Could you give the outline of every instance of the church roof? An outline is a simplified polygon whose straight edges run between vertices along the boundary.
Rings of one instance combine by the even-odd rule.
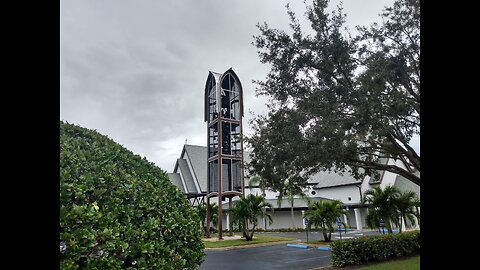
[[[171,182],[178,188],[183,192],[181,193],[185,193],[185,190],[183,186],[181,178],[179,173],[168,173],[168,176]]]
[[[312,188],[319,189],[331,187],[342,186],[347,185],[360,184],[361,180],[356,179],[347,172],[343,173],[343,175],[339,173],[332,172],[326,171],[321,171],[311,176],[310,181],[317,184]]]
[[[191,194],[206,193],[207,191],[207,147],[195,145],[191,145],[185,144],[181,156],[177,161],[174,171],[174,174],[168,174],[174,184],[178,183],[180,177],[180,184],[182,181],[187,188],[187,193],[184,189],[182,192]],[[310,177],[308,182],[313,185],[313,189],[318,189],[332,187],[362,183],[361,181],[356,179],[347,173],[341,174],[333,172],[322,171]],[[247,165],[250,161],[250,157],[249,152],[244,152],[244,161]],[[249,177],[247,169],[245,172],[245,178]],[[200,191],[195,187],[200,187]],[[247,180],[245,184],[249,184]]]
[[[202,193],[207,191],[207,147],[202,146],[190,145],[184,145],[185,152],[183,158],[187,159],[188,158],[193,168],[193,177],[197,180],[200,187]]]

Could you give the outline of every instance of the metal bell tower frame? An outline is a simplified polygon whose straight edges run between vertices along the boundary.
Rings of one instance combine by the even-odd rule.
[[[223,239],[222,234],[222,202],[228,197],[230,210],[232,206],[232,198],[236,196],[240,196],[244,194],[243,150],[243,137],[242,118],[244,114],[243,109],[243,89],[240,80],[231,68],[222,74],[210,71],[207,77],[205,89],[205,108],[204,121],[207,122],[207,144],[208,148],[207,161],[207,237],[210,237],[210,198],[218,196],[218,239]]]

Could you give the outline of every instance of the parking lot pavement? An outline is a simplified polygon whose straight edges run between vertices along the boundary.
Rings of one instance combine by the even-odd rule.
[[[314,248],[302,249],[304,248],[289,247],[285,244],[275,244],[277,245],[227,250],[211,250],[205,251],[207,255],[204,263],[200,266],[200,270],[212,269],[213,270],[217,269],[240,270],[244,269],[248,270],[265,269],[281,269],[304,270],[328,266],[330,265],[330,251],[320,250]],[[273,236],[290,237],[306,241],[307,237],[306,232],[258,232],[255,234],[261,234]],[[364,230],[362,231],[350,230],[346,232],[342,231],[342,239],[351,238],[369,235],[382,234],[377,230]],[[320,232],[309,232],[309,241],[314,241],[323,240],[323,234]],[[332,234],[332,241],[340,240],[340,233],[336,232]]]
[[[305,249],[292,247],[288,247],[287,244],[279,244],[277,245],[239,249],[216,251],[206,251],[207,256],[205,262],[200,266],[199,270],[212,269],[228,269],[237,270],[246,269],[250,270],[259,269],[280,269],[303,270],[326,266],[330,265],[330,251],[317,250],[313,248]]]

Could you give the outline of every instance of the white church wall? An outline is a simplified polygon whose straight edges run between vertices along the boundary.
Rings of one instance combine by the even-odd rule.
[[[316,191],[316,197],[321,197],[334,200],[339,200],[346,204],[357,203],[361,202],[360,201],[360,192],[358,187],[354,185],[348,185],[350,186],[345,186],[326,188],[314,190]]]

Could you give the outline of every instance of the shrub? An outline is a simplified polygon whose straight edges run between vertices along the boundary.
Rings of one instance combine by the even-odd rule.
[[[194,269],[205,260],[199,227],[199,217],[179,190],[170,182],[166,173],[151,163],[97,132],[60,121],[60,236],[61,242],[60,269]]]
[[[414,231],[412,232],[406,232],[399,234],[394,234],[367,236],[357,238],[334,241],[331,245],[332,251],[331,261],[333,266],[338,267],[342,267],[348,265],[354,265],[372,261],[381,261],[391,258],[412,255],[420,252],[420,231]]]

